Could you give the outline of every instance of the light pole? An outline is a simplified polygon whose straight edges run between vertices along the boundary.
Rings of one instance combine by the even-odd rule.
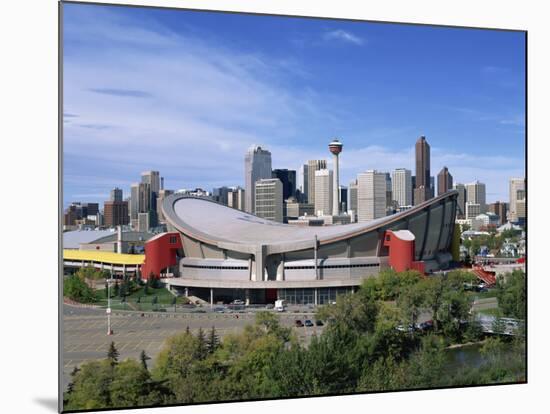
[[[111,297],[110,288],[112,283],[113,277],[112,269],[111,268],[110,278],[108,284],[108,305],[106,310],[107,316],[107,320],[108,326],[107,335],[112,335],[113,333],[111,326]]]

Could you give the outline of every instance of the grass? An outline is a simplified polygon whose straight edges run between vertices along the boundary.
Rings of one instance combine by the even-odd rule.
[[[484,309],[476,310],[476,313],[478,313],[489,316],[501,316],[501,313],[499,308],[491,308],[489,309]]]
[[[481,299],[492,298],[497,296],[497,293],[495,289],[491,289],[485,292],[477,292],[469,291],[468,290],[467,295],[472,297],[475,299]]]
[[[144,287],[139,287],[138,289],[126,296],[126,303],[122,302],[120,296],[111,296],[111,308],[117,310],[127,310],[150,311],[173,305],[174,295],[165,288],[164,287],[156,288],[149,287],[147,290],[147,294],[144,293]],[[95,290],[95,296],[97,300],[95,304],[102,306],[107,306],[108,301],[104,289]],[[183,297],[176,297],[176,304],[183,304],[187,303],[187,299]],[[157,304],[152,303],[155,296],[157,297]]]

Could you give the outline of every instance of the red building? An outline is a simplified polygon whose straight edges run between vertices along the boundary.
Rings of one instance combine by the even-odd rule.
[[[141,270],[143,279],[148,279],[152,273],[154,277],[159,278],[161,273],[169,267],[177,265],[177,254],[183,247],[180,235],[177,233],[161,233],[147,241],[144,246],[145,252],[145,259]]]
[[[414,261],[415,255],[415,237],[413,233],[407,230],[402,230],[396,231],[386,230],[384,238],[384,246],[389,248],[389,264],[391,268],[397,272],[400,272],[408,270],[416,270],[421,273],[425,273],[425,266],[423,261]]]

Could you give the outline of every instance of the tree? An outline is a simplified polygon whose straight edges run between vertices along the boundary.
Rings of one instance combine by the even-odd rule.
[[[87,303],[91,303],[95,301],[94,291],[85,283],[84,279],[77,275],[73,275],[64,279],[63,286],[63,295],[69,298],[78,302]]]
[[[426,301],[425,289],[421,283],[417,283],[413,285],[405,286],[400,293],[397,301],[399,306],[408,320],[408,324],[414,328],[416,327],[421,308]]]
[[[139,357],[142,365],[145,370],[148,370],[147,361],[151,359],[146,353],[145,350],[142,350]]]
[[[270,312],[265,311],[261,311],[256,313],[255,318],[255,325],[261,328],[265,333],[274,335],[278,338],[285,342],[289,340],[290,336],[291,330],[280,325],[279,318],[274,314]]]
[[[73,392],[74,386],[74,382],[78,373],[80,370],[76,365],[71,372],[70,377],[71,377],[71,381],[68,385],[67,390],[67,394],[71,394]]]
[[[208,355],[208,350],[206,338],[203,330],[201,326],[197,334],[198,345],[197,348],[197,354],[198,358],[202,360],[203,359]]]
[[[115,282],[115,283],[113,291],[114,291],[114,296],[118,296],[119,295],[119,291],[120,287],[117,279]]]
[[[214,326],[212,326],[208,339],[207,344],[207,349],[209,354],[213,353],[218,349],[220,342],[218,337]]]
[[[114,367],[118,362],[119,353],[115,346],[115,342],[111,342],[107,353],[107,359],[112,367]]]
[[[113,380],[110,389],[110,398],[112,407],[133,407],[150,403],[147,398],[149,389],[149,382],[150,376],[148,371],[137,361],[133,359],[128,359],[119,363],[114,369]]]
[[[526,286],[525,273],[521,271],[516,270],[497,279],[496,287],[499,306],[505,316],[521,319],[525,319],[526,311]]]
[[[97,360],[82,364],[79,372],[77,372],[73,380],[73,384],[71,392],[66,394],[67,401],[63,408],[66,410],[99,409],[111,407],[110,389],[113,379],[113,369],[107,360]]]
[[[444,291],[445,291],[445,286],[443,278],[440,276],[433,276],[421,282],[424,287],[425,294],[424,298],[425,300],[424,304],[430,309],[432,313],[432,317],[434,325],[434,330],[437,332],[439,329],[439,312],[442,304]]]

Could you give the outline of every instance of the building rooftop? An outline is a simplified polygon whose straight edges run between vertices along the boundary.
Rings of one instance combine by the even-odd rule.
[[[146,255],[138,254],[120,254],[111,252],[99,251],[85,251],[70,249],[63,249],[63,260],[70,260],[90,262],[91,261],[101,263],[112,264],[139,265],[143,263]]]
[[[64,232],[63,235],[63,249],[79,249],[81,243],[90,243],[98,239],[112,235],[116,236],[116,232],[113,228],[109,230],[79,230]]]
[[[175,194],[165,199],[162,206],[163,211],[168,220],[179,230],[199,240],[212,244],[225,243],[247,245],[273,245],[289,243],[311,243],[317,235],[320,244],[336,241],[366,232],[413,214],[432,204],[452,196],[456,196],[457,191],[451,191],[408,209],[409,210],[367,222],[317,227],[304,227],[285,224],[267,220],[205,199]]]

